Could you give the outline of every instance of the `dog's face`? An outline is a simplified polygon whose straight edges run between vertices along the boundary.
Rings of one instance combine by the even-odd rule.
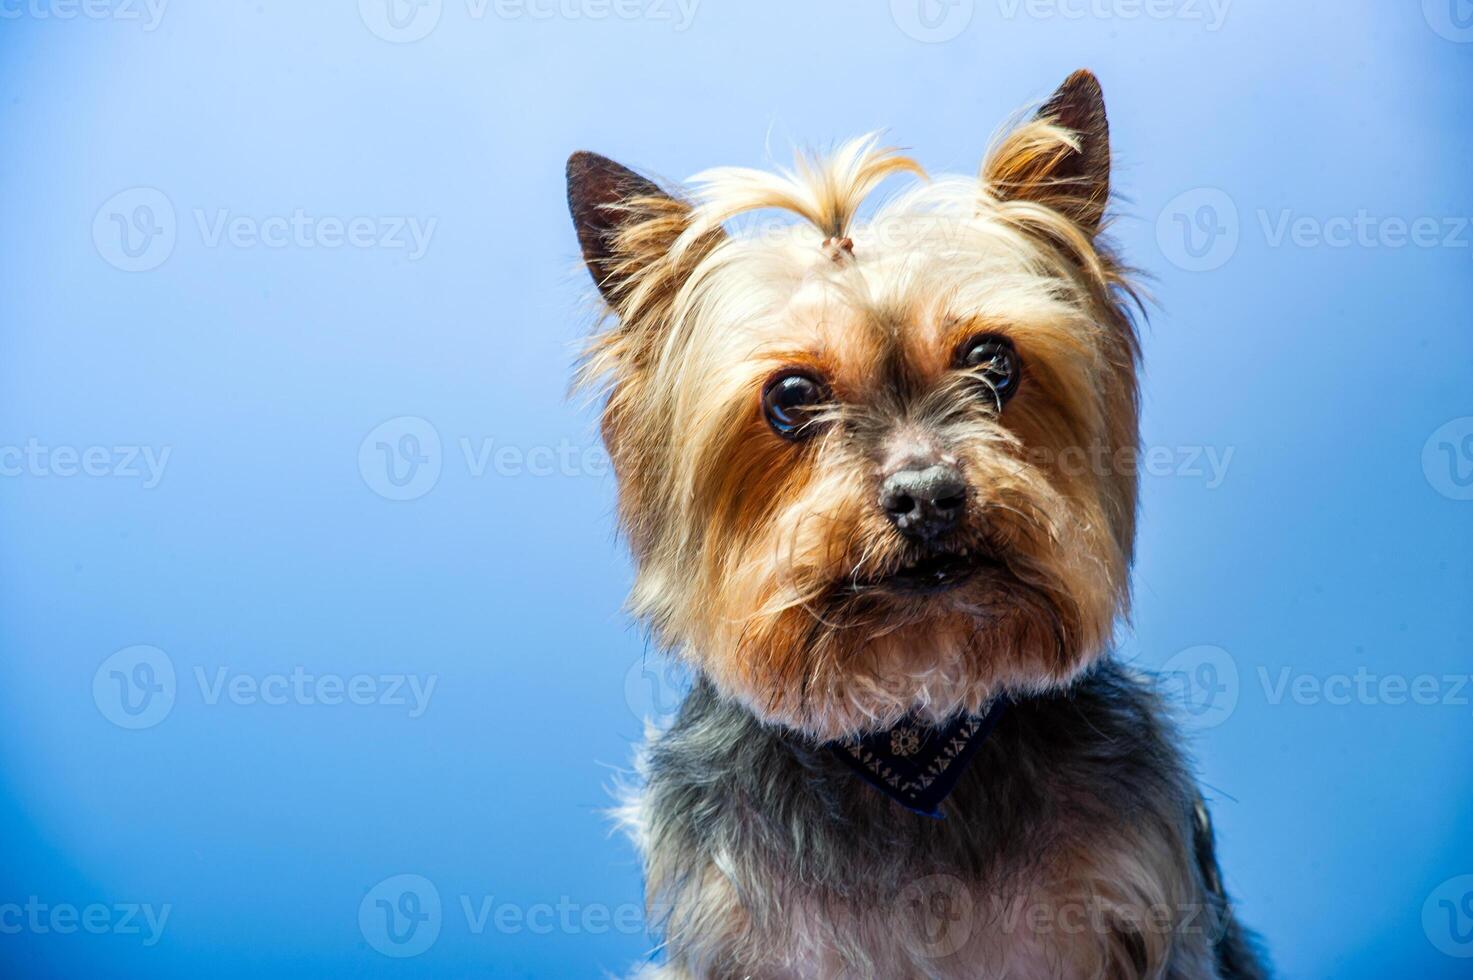
[[[607,386],[603,433],[619,476],[621,514],[639,566],[632,606],[659,638],[762,717],[827,740],[889,725],[912,711],[939,721],[959,710],[977,711],[998,693],[1042,690],[1067,682],[1105,647],[1126,602],[1136,494],[1136,340],[1124,307],[1130,287],[1097,236],[1108,192],[1109,152],[1103,104],[1093,76],[1079,72],[989,155],[980,178],[923,184],[859,224],[853,212],[881,179],[917,165],[861,139],[787,177],[723,169],[698,178],[699,197],[689,205],[604,158],[579,153],[569,162],[570,200],[588,264],[617,322],[594,340],[586,373]],[[731,218],[764,208],[786,208],[807,220],[780,233],[729,233]]]

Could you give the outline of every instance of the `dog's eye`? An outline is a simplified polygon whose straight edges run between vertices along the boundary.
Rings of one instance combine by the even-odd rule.
[[[981,382],[989,397],[995,401],[999,409],[1016,391],[1019,384],[1021,367],[1018,356],[1012,344],[1007,338],[994,334],[986,334],[972,338],[961,347],[957,360],[957,367],[972,374]]]
[[[826,401],[827,393],[825,387],[818,379],[804,372],[790,371],[778,375],[768,382],[763,392],[762,401],[766,419],[775,432],[787,439],[795,440],[804,438],[812,432],[811,426],[815,419],[815,411]]]

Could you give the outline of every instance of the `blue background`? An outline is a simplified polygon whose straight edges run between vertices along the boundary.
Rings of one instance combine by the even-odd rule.
[[[885,128],[933,171],[972,171],[996,126],[1083,64],[1099,73],[1110,105],[1126,253],[1152,275],[1158,304],[1146,333],[1144,441],[1171,453],[1164,471],[1145,478],[1134,620],[1121,651],[1141,665],[1179,669],[1191,740],[1215,808],[1228,883],[1285,977],[1471,976],[1473,944],[1439,915],[1433,893],[1459,898],[1473,869],[1473,699],[1442,676],[1469,673],[1473,633],[1473,508],[1450,466],[1473,468],[1473,337],[1473,230],[1433,246],[1394,245],[1391,230],[1343,248],[1275,235],[1281,219],[1445,219],[1473,215],[1473,40],[1439,3],[1233,1],[1218,24],[1205,5],[1134,18],[1129,0],[1018,9],[1005,0],[936,5],[925,23],[905,4],[702,0],[685,30],[678,19],[503,16],[446,0],[432,32],[416,42],[387,41],[377,2],[172,2],[154,31],[120,17],[60,19],[66,0],[25,0],[0,23],[0,446],[169,448],[163,478],[69,475],[35,462],[0,479],[0,903],[170,905],[163,936],[0,928],[0,963],[17,976],[592,976],[623,971],[649,948],[627,913],[641,899],[637,859],[602,813],[645,714],[667,711],[678,688],[619,610],[630,569],[612,530],[613,483],[596,455],[551,466],[535,447],[596,446],[589,408],[564,397],[577,342],[588,326],[585,285],[563,201],[563,160],[584,146],[671,178],[719,164],[786,162],[789,147]],[[429,708],[207,698],[194,671],[263,678],[299,667],[314,675],[434,675]],[[222,209],[257,223],[276,215],[435,219],[428,249],[233,245],[201,232]],[[442,900],[438,938],[417,958],[392,959],[358,909],[378,882],[399,874],[423,876]],[[128,731],[94,678],[111,654],[143,643],[164,651],[178,690],[158,724]],[[426,420],[440,440],[438,479],[414,500],[386,500],[375,427],[402,416]],[[1273,695],[1284,671],[1312,686],[1343,675],[1437,676],[1439,704]],[[173,213],[174,245],[157,238],[149,271],[127,272],[110,215],[135,216],[140,186],[162,193]],[[1190,447],[1233,453],[1219,482]],[[460,901],[504,911],[477,934]],[[473,449],[510,447],[478,475],[461,443]]]

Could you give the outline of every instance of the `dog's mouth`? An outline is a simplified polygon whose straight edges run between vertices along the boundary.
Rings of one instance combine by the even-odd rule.
[[[854,592],[882,592],[900,596],[928,596],[947,592],[964,584],[980,572],[1000,567],[1001,563],[985,553],[965,548],[934,552],[906,560],[882,574],[868,578],[850,580],[850,590]]]

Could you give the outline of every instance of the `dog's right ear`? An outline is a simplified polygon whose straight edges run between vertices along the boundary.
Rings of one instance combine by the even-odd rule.
[[[571,155],[567,164],[567,193],[569,206],[586,266],[607,303],[617,311],[630,292],[631,283],[640,271],[664,258],[677,238],[689,225],[691,207],[661,190],[656,184],[604,156],[581,150]]]

